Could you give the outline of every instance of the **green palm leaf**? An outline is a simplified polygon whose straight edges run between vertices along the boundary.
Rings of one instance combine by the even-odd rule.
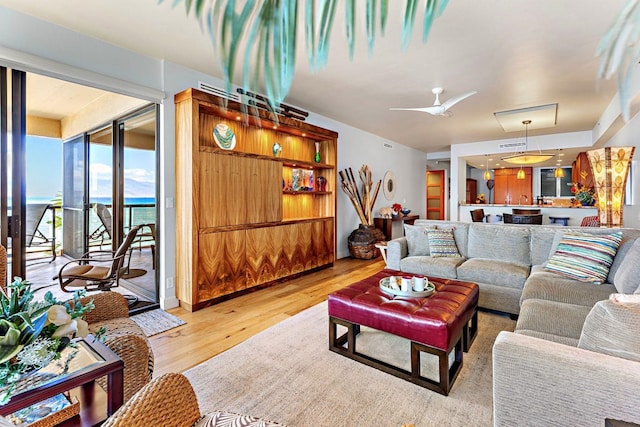
[[[598,74],[599,78],[610,78],[615,74],[617,79],[618,91],[624,120],[629,120],[630,114],[630,95],[629,91],[631,72],[640,60],[640,0],[630,0],[621,11],[616,20],[602,39],[596,52],[601,58]]]
[[[277,106],[288,94],[294,75],[297,45],[298,0],[244,0],[240,3],[233,0],[183,0],[187,14],[193,12],[206,30],[219,58],[228,92],[232,87],[237,61],[242,60],[242,83],[246,91],[261,92],[261,83],[267,95]],[[328,59],[330,37],[336,12],[337,0],[305,0],[303,17],[308,61],[312,71],[325,67]],[[365,19],[368,50],[372,52],[376,36],[376,17],[379,8],[380,32],[384,36],[388,15],[388,0],[366,0]],[[354,57],[358,6],[357,0],[345,0],[346,32],[350,58]],[[427,0],[423,25],[423,41],[427,38],[433,22],[445,10],[448,0]],[[418,0],[406,0],[401,44],[404,50],[409,44],[414,25]],[[174,0],[174,6],[182,0]],[[240,13],[235,12],[239,7]]]

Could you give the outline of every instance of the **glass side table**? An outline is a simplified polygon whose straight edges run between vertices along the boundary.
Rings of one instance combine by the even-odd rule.
[[[82,395],[93,396],[100,387],[93,384],[96,379],[107,376],[107,395],[106,414],[101,415],[102,419],[87,420],[86,424],[92,425],[112,415],[123,403],[123,374],[124,364],[122,360],[105,345],[90,336],[76,341],[77,348],[68,347],[63,350],[61,361],[67,360],[71,352],[77,351],[75,357],[69,362],[67,372],[63,370],[61,365],[54,362],[36,372],[25,375],[23,379],[19,380],[9,402],[0,407],[0,415],[4,416],[69,390],[79,388]],[[91,417],[96,416],[92,408],[83,408],[82,403],[93,404],[93,399],[89,397],[81,400],[81,417],[86,413],[92,413]],[[82,426],[86,423],[83,419]]]

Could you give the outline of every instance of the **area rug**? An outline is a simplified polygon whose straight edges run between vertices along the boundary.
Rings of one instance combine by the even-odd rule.
[[[483,312],[479,313],[479,333],[469,352],[464,354],[463,367],[448,397],[441,395],[334,353],[328,350],[328,330],[327,305],[325,301],[260,333],[231,349],[185,372],[195,389],[202,412],[225,410],[268,419],[291,426],[401,426],[406,423],[421,426],[492,426],[492,370],[491,349],[496,336],[502,330],[513,330],[516,323],[505,316]],[[371,354],[373,348],[376,356],[389,361],[409,361],[408,341],[390,335],[364,328],[358,339],[358,351]],[[428,360],[426,370],[433,368],[435,364]]]
[[[185,321],[161,309],[155,309],[132,316],[130,318],[140,326],[147,337],[155,335],[177,327],[186,324]]]

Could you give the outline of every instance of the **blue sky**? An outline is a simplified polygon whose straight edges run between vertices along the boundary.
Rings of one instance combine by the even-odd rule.
[[[26,153],[27,198],[52,198],[58,193],[62,192],[63,157],[61,140],[41,137],[27,136],[26,141]],[[155,197],[155,153],[147,150],[125,149],[125,197]],[[91,197],[107,197],[111,195],[111,146],[92,144],[90,148],[90,193]]]

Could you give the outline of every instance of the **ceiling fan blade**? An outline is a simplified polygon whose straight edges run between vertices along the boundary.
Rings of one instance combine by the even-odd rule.
[[[432,107],[412,108],[390,108],[390,110],[401,111],[414,111],[425,112],[434,115],[439,115],[443,113],[444,113],[445,109],[441,106],[430,106]]]
[[[452,106],[465,99],[477,93],[477,91],[473,91],[456,97],[451,98],[444,102],[442,105],[443,106],[445,111],[452,107]]]

